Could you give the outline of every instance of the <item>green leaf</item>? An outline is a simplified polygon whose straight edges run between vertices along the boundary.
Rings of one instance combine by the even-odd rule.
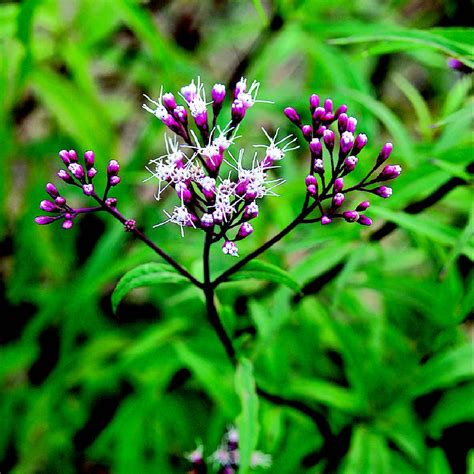
[[[427,471],[431,474],[452,474],[450,466],[445,453],[441,448],[435,448],[430,451],[428,456]]]
[[[246,264],[244,268],[231,276],[230,279],[234,281],[252,279],[268,281],[282,284],[286,286],[297,293],[300,291],[300,287],[297,281],[286,271],[272,264],[262,261],[254,260]]]
[[[169,265],[164,263],[156,263],[152,262],[138,266],[125,274],[118,282],[111,297],[113,310],[115,312],[120,302],[128,292],[136,288],[145,287],[166,283],[177,284],[186,283],[188,280]]]
[[[235,386],[241,402],[241,412],[237,419],[237,424],[239,435],[239,446],[240,456],[239,473],[244,474],[248,472],[251,464],[252,453],[257,447],[259,431],[258,414],[258,400],[253,373],[253,368],[251,363],[247,358],[242,358],[239,362],[235,378]]]

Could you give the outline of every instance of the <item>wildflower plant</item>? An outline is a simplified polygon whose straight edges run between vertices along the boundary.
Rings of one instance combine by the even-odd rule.
[[[363,132],[357,132],[357,119],[349,114],[346,104],[335,108],[331,99],[321,100],[315,93],[309,97],[309,109],[306,118],[292,107],[285,108],[284,114],[295,126],[307,144],[307,174],[301,178],[304,197],[300,211],[288,225],[263,244],[239,260],[215,278],[211,279],[210,250],[217,243],[225,255],[239,257],[239,241],[249,238],[258,222],[261,200],[267,196],[277,196],[277,189],[285,180],[274,176],[274,169],[280,166],[287,153],[295,149],[297,138],[291,135],[280,138],[278,128],[274,136],[263,129],[262,134],[265,143],[256,144],[251,153],[237,147],[240,126],[256,104],[265,101],[258,98],[260,84],[255,81],[250,84],[243,77],[229,94],[223,84],[214,84],[208,96],[200,79],[181,88],[177,96],[162,90],[156,100],[147,96],[143,108],[162,122],[172,135],[165,135],[165,153],[149,161],[147,181],[154,181],[156,188],[155,198],[159,201],[169,190],[176,194],[174,206],[164,211],[165,217],[153,227],[171,224],[178,226],[180,235],[185,237],[186,232],[202,231],[204,235],[203,254],[203,281],[199,280],[141,230],[134,219],[127,218],[120,212],[118,200],[110,194],[121,181],[119,163],[113,159],[107,164],[105,187],[99,191],[94,177],[103,170],[96,170],[93,151],[86,151],[82,160],[74,150],[59,152],[64,167],[57,172],[57,178],[69,186],[78,188],[94,205],[90,207],[73,208],[53,183],[48,183],[45,190],[51,198],[41,202],[40,207],[46,214],[36,218],[36,223],[43,225],[60,222],[64,229],[70,229],[80,214],[107,212],[167,262],[185,279],[202,291],[205,297],[207,317],[233,365],[237,365],[238,358],[233,343],[222,323],[216,307],[215,292],[217,288],[300,225],[308,224],[335,225],[337,221],[365,226],[372,226],[368,198],[388,199],[393,191],[386,183],[400,176],[401,166],[387,163],[392,151],[392,143],[385,143],[374,160],[363,157],[368,138]],[[213,456],[213,462],[233,473],[237,468],[236,453],[226,447]],[[256,393],[268,400],[282,403],[282,399],[257,385]],[[230,94],[230,107],[227,124],[221,128],[217,122],[225,110],[224,106]],[[363,179],[354,181],[351,174],[357,166],[368,169]],[[202,450],[197,450],[191,457],[197,471],[202,459]],[[232,461],[227,467],[219,461],[224,454]],[[316,414],[322,432],[327,421]]]

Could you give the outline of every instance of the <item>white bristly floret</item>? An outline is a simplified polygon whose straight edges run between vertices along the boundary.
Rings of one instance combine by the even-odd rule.
[[[297,142],[297,137],[295,137],[291,134],[278,141],[276,140],[280,129],[277,129],[275,134],[272,138],[262,126],[262,130],[268,139],[270,143],[269,145],[254,145],[254,147],[261,147],[265,148],[266,156],[268,156],[274,161],[278,161],[284,158],[285,154],[290,151],[295,150],[299,148],[299,146],[291,146],[296,140]],[[289,138],[294,138],[286,143],[285,143]],[[285,145],[281,146],[283,144]]]
[[[183,202],[180,206],[175,206],[173,211],[171,214],[165,210],[164,212],[168,219],[161,223],[157,224],[153,226],[155,228],[163,225],[169,222],[179,225],[181,229],[181,236],[184,237],[184,227],[188,227],[191,226],[195,228],[195,225],[193,219],[193,215],[189,213],[188,209],[185,206]]]

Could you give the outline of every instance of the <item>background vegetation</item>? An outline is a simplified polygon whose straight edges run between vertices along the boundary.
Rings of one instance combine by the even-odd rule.
[[[30,0],[0,3],[0,234],[1,238],[0,467],[1,473],[184,473],[188,467],[182,456],[202,440],[207,456],[216,447],[225,428],[240,414],[239,383],[206,319],[200,294],[186,287],[166,285],[131,292],[113,315],[109,296],[121,275],[138,264],[157,260],[153,254],[106,217],[88,216],[70,231],[34,225],[45,183],[56,173],[60,148],[94,149],[100,169],[113,157],[123,164],[122,183],[116,194],[128,216],[134,216],[151,237],[199,277],[202,234],[189,232],[184,240],[173,225],[153,230],[167,204],[154,202],[152,183],[143,183],[146,162],[162,153],[164,127],[141,109],[142,93],[157,95],[162,84],[172,92],[199,75],[206,83],[235,81],[242,74],[262,82],[260,96],[276,103],[253,108],[243,126],[241,144],[261,142],[259,127],[292,129],[280,111],[289,104],[303,110],[312,91],[347,104],[370,139],[364,157],[374,156],[386,140],[394,141],[394,160],[405,167],[392,198],[369,208],[377,227],[368,229],[343,223],[327,227],[306,225],[263,257],[291,273],[301,289],[299,293],[272,283],[239,280],[219,290],[220,312],[239,349],[252,361],[255,380],[294,403],[259,401],[254,427],[259,426],[258,448],[272,454],[274,473],[473,473],[474,397],[471,308],[474,294],[471,282],[472,236],[472,192],[468,185],[472,168],[472,77],[447,68],[447,57],[456,57],[473,66],[470,2],[281,0],[273,2],[247,1]],[[243,255],[284,226],[298,210],[305,191],[302,181],[307,157],[304,147],[284,159],[282,197],[268,199],[253,236],[240,246]],[[322,437],[305,407],[323,414],[330,424],[331,436]],[[218,252],[212,257],[216,271],[229,265],[229,259]]]

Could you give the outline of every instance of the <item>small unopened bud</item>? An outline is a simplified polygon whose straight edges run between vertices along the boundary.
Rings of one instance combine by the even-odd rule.
[[[360,212],[364,211],[370,206],[370,202],[368,201],[363,201],[356,207],[356,211]]]
[[[360,224],[365,226],[369,226],[372,225],[372,220],[366,216],[364,215],[360,215],[357,221]]]
[[[185,106],[178,106],[174,109],[173,114],[174,118],[180,123],[184,125],[188,124],[187,123],[187,110],[183,107]]]
[[[119,165],[118,161],[114,160],[110,160],[107,167],[107,172],[110,176],[117,175],[120,169],[120,165]]]
[[[92,167],[93,168],[91,168],[87,171],[87,175],[89,179],[91,179],[97,174],[97,170],[96,169]]]
[[[220,106],[221,106],[225,98],[226,93],[226,89],[224,85],[222,84],[215,84],[212,89],[211,94],[213,101],[213,107]]]
[[[322,107],[317,107],[314,111],[312,115],[312,117],[314,124],[321,122],[326,113],[324,108]]]
[[[343,193],[339,193],[335,194],[332,200],[332,205],[335,207],[340,207],[343,203],[345,199],[345,197]]]
[[[401,166],[397,165],[388,165],[383,168],[383,169],[381,173],[379,174],[378,179],[383,180],[389,180],[397,178],[401,173],[402,169]]]
[[[68,154],[71,162],[77,162],[78,160],[77,152],[74,150],[69,150]]]
[[[324,163],[322,159],[316,159],[314,162],[313,171],[316,173],[320,174],[320,175],[324,173]]]
[[[311,185],[307,185],[307,191],[312,197],[316,197],[318,193],[317,190],[317,185],[315,184],[309,184]]]
[[[105,203],[108,207],[112,207],[112,208],[116,207],[117,203],[117,199],[112,197],[111,198],[107,198],[105,201]]]
[[[338,119],[341,114],[346,113],[348,109],[347,105],[343,104],[336,110],[336,111],[334,114],[334,118],[337,119]]]
[[[349,211],[347,211],[343,212],[343,216],[346,221],[349,222],[354,222],[358,220],[359,218],[359,214],[357,211],[353,210]]]
[[[83,191],[84,195],[89,196],[91,196],[94,192],[94,186],[91,184],[86,184],[82,186]]]
[[[328,98],[328,99],[325,100],[324,105],[324,109],[326,113],[332,113],[333,111],[333,104],[332,100]]]
[[[73,224],[73,220],[71,219],[65,219],[62,224],[62,228],[66,230],[72,228]]]
[[[356,119],[353,117],[349,117],[347,122],[347,126],[346,130],[349,132],[354,133],[357,125],[357,119]]]
[[[331,223],[332,222],[332,218],[326,215],[323,215],[321,219],[321,224],[323,225],[327,225]]]
[[[348,154],[352,148],[354,143],[354,134],[348,131],[346,131],[342,133],[340,141],[340,149],[343,154]]]
[[[380,164],[386,161],[389,157],[392,152],[393,148],[393,147],[392,143],[388,142],[382,148],[377,158],[377,164]]]
[[[328,129],[324,131],[323,137],[325,145],[329,152],[332,152],[334,148],[335,138],[334,132],[332,130]]]
[[[121,180],[122,179],[118,176],[112,176],[109,178],[109,182],[110,186],[115,186],[119,184]]]
[[[231,112],[232,120],[237,123],[243,120],[244,116],[245,116],[246,110],[241,100],[235,99],[232,104],[231,108]]]
[[[84,158],[86,169],[89,170],[94,166],[95,156],[93,151],[86,151],[84,154]]]
[[[240,227],[237,234],[236,239],[240,240],[245,238],[253,232],[253,226],[248,222],[244,222]]]
[[[66,199],[64,197],[60,196],[59,196],[55,198],[55,202],[59,207],[63,207],[66,203]]]
[[[226,241],[225,241],[222,247],[222,250],[224,254],[238,257],[238,249],[234,242],[228,240]]]
[[[392,188],[385,186],[381,186],[379,187],[374,189],[373,192],[377,195],[385,199],[389,198],[392,194]]]
[[[73,179],[66,170],[65,170],[62,169],[57,172],[57,176],[65,182],[69,184],[75,183]]]
[[[174,95],[171,93],[164,93],[162,97],[162,103],[169,113],[172,113],[173,111],[177,106],[177,104]]]
[[[309,142],[312,140],[313,134],[313,129],[311,125],[303,125],[301,129],[303,135],[305,139]]]
[[[306,175],[305,182],[306,186],[312,185],[316,185],[317,183],[317,182],[316,178],[312,175],[308,175],[307,177]]]
[[[309,99],[311,113],[313,113],[315,109],[319,106],[320,102],[320,99],[318,95],[314,94],[312,94]]]
[[[343,190],[344,186],[344,179],[342,178],[337,178],[334,183],[334,192],[337,193],[341,192]]]
[[[56,212],[59,210],[56,204],[51,201],[47,200],[43,200],[40,204],[40,209],[47,212]]]
[[[243,218],[247,220],[249,220],[257,217],[259,213],[259,208],[257,204],[255,203],[249,203],[244,209]]]
[[[352,151],[353,155],[356,155],[364,148],[368,141],[367,136],[364,134],[358,134],[355,139],[354,144]]]
[[[135,230],[136,228],[136,221],[133,219],[129,219],[124,222],[124,228],[125,232],[131,232]]]
[[[338,129],[340,134],[342,134],[347,129],[347,125],[348,117],[346,113],[341,113],[338,118]]]
[[[201,220],[201,227],[206,228],[212,227],[214,224],[214,220],[212,214],[211,214],[206,213],[202,215]]]
[[[312,155],[316,158],[320,158],[322,155],[322,145],[319,139],[317,138],[313,138],[310,143],[309,146]]]
[[[59,193],[57,189],[54,184],[50,183],[47,183],[46,186],[46,192],[53,198],[55,198],[59,196]]]
[[[72,173],[75,178],[79,180],[83,180],[85,175],[84,169],[83,166],[77,163],[73,162],[68,166],[68,170]]]
[[[353,171],[358,162],[358,158],[354,156],[350,156],[344,159],[344,169],[347,171],[345,172],[349,172]]]
[[[300,116],[299,115],[296,110],[292,107],[288,107],[284,109],[284,113],[289,120],[293,123],[299,127],[302,125]]]
[[[71,162],[69,155],[69,152],[66,150],[61,150],[59,153],[59,155],[63,162],[66,166],[70,164]]]
[[[56,219],[55,217],[47,216],[39,216],[34,219],[37,224],[42,225],[46,225],[51,223],[55,221]]]

